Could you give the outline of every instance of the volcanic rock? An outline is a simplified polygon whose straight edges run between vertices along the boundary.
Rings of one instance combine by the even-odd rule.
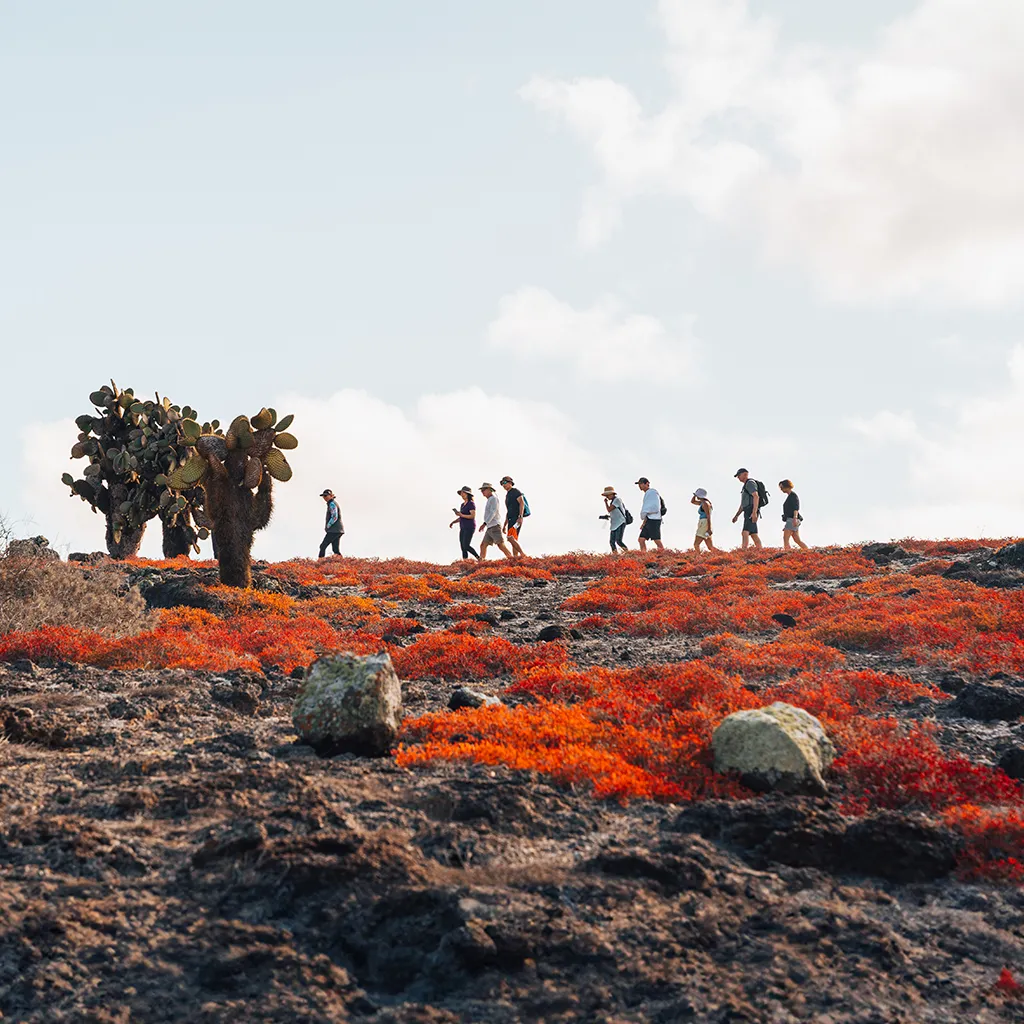
[[[538,634],[537,639],[538,642],[549,642],[564,639],[567,635],[564,627],[558,624],[554,624],[542,628]]]
[[[496,697],[466,688],[460,687],[453,692],[448,704],[449,709],[454,710],[469,708],[473,709],[488,706],[502,706],[502,701]]]
[[[983,683],[974,682],[966,685],[959,693],[950,705],[952,713],[965,717],[983,721],[1014,721],[1024,715],[1024,690]]]
[[[1004,752],[997,763],[997,767],[1014,779],[1024,781],[1024,747],[1015,745]]]
[[[862,555],[880,565],[885,565],[895,560],[902,560],[912,558],[912,555],[899,545],[892,543],[872,543],[864,546],[861,550]]]
[[[22,558],[39,558],[47,560],[60,560],[59,554],[50,547],[48,539],[42,535],[31,538],[12,540],[5,551],[9,557]]]
[[[805,710],[779,701],[765,708],[737,712],[725,718],[711,737],[716,772],[738,772],[745,785],[759,791],[823,794],[826,790],[824,776],[835,756],[834,747],[819,722]]]
[[[366,656],[340,654],[322,657],[312,664],[293,706],[292,719],[301,742],[313,747],[322,757],[347,752],[371,756],[381,756],[389,752],[394,745],[402,715],[401,685],[388,653]]]

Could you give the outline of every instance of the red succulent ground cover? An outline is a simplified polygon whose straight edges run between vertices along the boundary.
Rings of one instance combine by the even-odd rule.
[[[269,565],[264,573],[297,595],[210,587],[218,612],[182,608],[153,612],[153,627],[127,637],[55,626],[0,637],[0,660],[59,660],[112,668],[275,669],[288,673],[333,650],[390,651],[400,676],[407,679],[462,680],[504,678],[512,705],[425,715],[407,722],[397,759],[404,766],[436,760],[466,760],[542,772],[563,784],[586,786],[601,798],[682,801],[745,795],[739,784],[711,772],[711,733],[727,714],[784,699],[820,718],[839,748],[832,784],[843,811],[854,816],[876,808],[920,810],[938,817],[965,837],[962,870],[966,876],[1024,882],[1024,800],[1020,785],[1001,772],[942,751],[929,725],[896,717],[894,709],[917,698],[946,699],[946,694],[903,674],[865,670],[858,656],[883,653],[889,666],[948,668],[971,674],[1024,673],[1024,598],[1019,591],[1001,591],[941,578],[950,560],[983,542],[905,542],[902,546],[923,558],[911,567],[877,565],[852,548],[787,554],[672,555],[658,561],[579,554],[515,563],[443,567],[401,560],[301,559]],[[521,644],[492,634],[482,616],[505,587],[540,585],[576,576],[579,589],[561,605],[565,617],[590,636],[657,638],[680,636],[690,641],[688,660],[637,667],[580,667],[565,644]],[[422,633],[398,606],[409,602],[442,612],[443,628]],[[133,567],[182,569],[190,562],[133,562]]]

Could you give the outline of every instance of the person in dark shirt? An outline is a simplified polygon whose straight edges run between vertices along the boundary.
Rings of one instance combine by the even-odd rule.
[[[463,559],[468,559],[470,555],[479,560],[480,556],[471,544],[475,531],[475,522],[476,508],[472,490],[468,486],[464,486],[457,492],[463,500],[461,506],[457,509],[453,508],[456,518],[450,524],[449,529],[458,523],[460,527],[460,543]]]
[[[799,548],[804,549],[808,547],[799,536],[799,530],[803,518],[800,512],[800,499],[794,490],[792,481],[786,479],[779,482],[780,489],[786,496],[783,506],[782,516],[784,524],[783,540],[785,550],[791,550],[791,542],[796,544]]]
[[[523,524],[525,513],[525,498],[521,491],[515,487],[513,479],[509,476],[501,478],[500,485],[506,490],[506,536],[512,547],[514,557],[519,558],[525,557],[525,553],[519,543],[519,537]]]
[[[331,546],[335,555],[340,554],[340,538],[345,533],[338,504],[334,494],[330,489],[325,489],[321,495],[327,506],[325,520],[325,535],[319,550],[319,558],[325,557],[327,547]]]

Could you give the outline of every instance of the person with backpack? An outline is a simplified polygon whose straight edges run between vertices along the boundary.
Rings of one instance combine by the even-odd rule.
[[[451,529],[457,522],[460,527],[460,543],[463,559],[468,559],[471,555],[479,561],[480,555],[471,544],[475,531],[476,509],[472,491],[468,486],[464,486],[457,492],[463,500],[460,507],[452,510],[456,517],[449,525]]]
[[[600,518],[608,519],[610,528],[610,545],[612,554],[618,554],[620,548],[623,553],[629,550],[623,539],[625,528],[633,522],[633,517],[615,491],[614,487],[608,486],[603,490],[602,495],[605,503],[606,515]]]
[[[325,534],[319,549],[319,558],[325,557],[328,546],[332,547],[334,555],[340,555],[340,538],[345,533],[337,500],[332,490],[326,488],[321,495],[327,506],[325,520]]]
[[[480,490],[486,500],[483,524],[480,528],[480,532],[484,534],[481,544],[479,557],[481,561],[485,560],[489,546],[493,544],[499,548],[507,559],[514,557],[505,543],[501,522],[500,508],[498,499],[492,484],[486,482],[480,485]]]
[[[694,545],[694,550],[699,553],[702,543],[706,544],[708,552],[716,551],[712,541],[712,504],[708,498],[706,489],[698,488],[694,493],[690,503],[698,507],[698,521]]]
[[[528,504],[522,492],[514,486],[514,480],[507,475],[500,480],[500,485],[506,490],[506,519],[505,530],[507,539],[511,545],[515,557],[522,558],[526,555],[518,541],[523,524],[524,518],[530,514]]]
[[[642,524],[638,539],[641,552],[646,552],[648,540],[653,541],[658,551],[663,551],[664,547],[661,537],[662,518],[667,510],[657,490],[651,487],[648,478],[642,477],[635,482],[644,495],[641,511]]]
[[[761,511],[768,501],[764,484],[751,478],[747,469],[741,468],[734,475],[742,484],[740,507],[732,520],[733,524],[743,515],[742,549],[746,550],[752,541],[756,549],[762,548],[762,543],[758,535],[758,522]]]
[[[807,549],[808,547],[799,536],[799,531],[803,518],[800,512],[800,500],[793,488],[792,480],[786,479],[779,482],[780,489],[786,496],[783,506],[782,518],[784,523],[783,539],[784,543],[784,550],[791,550],[791,542],[795,543],[800,549]]]

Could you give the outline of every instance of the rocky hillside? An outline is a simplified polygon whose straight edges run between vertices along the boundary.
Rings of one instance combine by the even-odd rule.
[[[1024,590],[1024,551],[1014,546],[963,542],[704,558],[675,554],[646,561],[586,556],[450,567],[335,559],[256,566],[254,591],[225,591],[210,564],[87,561],[37,570],[31,553],[0,570],[7,633],[0,635],[0,1016],[4,1022],[559,1022],[1004,1022],[1024,1017]],[[401,678],[405,720],[398,750],[385,757],[321,756],[298,740],[290,712],[310,662],[335,650],[388,651]],[[784,700],[819,718],[837,749],[824,796],[760,794],[713,770],[710,737],[725,715]],[[66,598],[31,599],[44,586]]]

